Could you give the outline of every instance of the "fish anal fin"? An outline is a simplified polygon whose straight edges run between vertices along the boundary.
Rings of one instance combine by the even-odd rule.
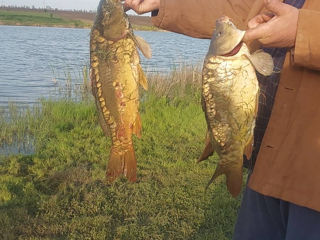
[[[213,182],[216,178],[223,174],[224,174],[223,168],[218,164],[215,171],[213,175],[209,181],[206,186],[206,191],[208,188]]]
[[[136,119],[134,125],[133,123],[133,127],[132,131],[134,135],[135,134],[138,138],[141,138],[141,131],[142,127],[141,118],[139,113],[137,113]]]
[[[130,182],[134,182],[137,180],[136,173],[136,166],[137,164],[134,151],[133,146],[130,146],[128,150],[126,152],[122,153],[118,153],[115,149],[111,148],[111,153],[109,159],[106,175],[107,179],[108,182],[112,182],[122,175],[126,177]]]
[[[137,46],[145,57],[147,58],[151,58],[152,54],[152,51],[150,46],[143,38],[139,36],[135,36],[135,41]]]
[[[265,76],[270,76],[273,72],[274,65],[273,60],[270,54],[267,53],[262,50],[258,50],[253,53],[254,54],[248,55],[246,55],[256,70],[261,74]]]
[[[138,66],[139,82],[144,89],[147,90],[148,90],[148,84],[145,74],[142,69],[141,65],[138,65]]]
[[[202,161],[207,159],[208,157],[213,155],[214,151],[210,138],[209,134],[207,134],[205,143],[206,145],[201,155],[197,161],[197,163],[198,163]]]

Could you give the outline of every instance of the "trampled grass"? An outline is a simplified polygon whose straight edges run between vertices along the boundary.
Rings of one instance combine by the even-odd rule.
[[[168,76],[154,76],[150,81],[150,92],[143,94],[140,110],[143,126],[143,135],[141,139],[134,139],[134,143],[138,162],[138,182],[133,185],[122,178],[109,185],[105,181],[105,172],[110,144],[110,139],[105,138],[98,124],[96,111],[93,101],[74,102],[69,100],[41,101],[41,111],[34,110],[22,115],[16,115],[14,121],[0,121],[1,127],[7,129],[2,139],[6,139],[6,135],[33,134],[35,152],[29,155],[17,155],[1,156],[0,163],[0,239],[156,239],[231,239],[240,198],[234,199],[227,193],[223,178],[211,185],[206,193],[204,189],[214,170],[217,158],[213,157],[197,165],[196,160],[203,149],[206,126],[204,116],[200,106],[199,77],[193,71],[175,72]]]

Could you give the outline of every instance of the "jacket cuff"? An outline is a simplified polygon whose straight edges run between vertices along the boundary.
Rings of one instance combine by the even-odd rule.
[[[160,0],[160,6],[159,10],[153,11],[152,12],[151,16],[152,16],[151,18],[153,25],[159,28],[161,28],[162,22],[164,18],[165,14],[166,0]]]
[[[320,70],[320,30],[316,28],[313,28],[313,26],[319,26],[317,25],[320,21],[320,12],[318,11],[304,9],[300,9],[299,14],[297,32],[294,53],[294,64],[300,66],[306,67],[311,69]]]

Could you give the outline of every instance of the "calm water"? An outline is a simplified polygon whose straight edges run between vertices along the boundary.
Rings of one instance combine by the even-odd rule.
[[[0,26],[0,107],[7,107],[9,102],[17,103],[19,105],[29,105],[36,102],[41,97],[46,97],[56,95],[58,87],[66,83],[69,78],[74,82],[82,82],[82,71],[84,66],[88,66],[89,62],[89,29],[75,29],[32,27]],[[209,44],[209,40],[194,39],[182,35],[165,32],[144,32],[140,31],[135,33],[144,38],[151,46],[153,53],[153,58],[148,60],[143,57],[141,58],[143,69],[148,72],[164,72],[177,68],[182,64],[194,65],[201,64],[208,48]]]

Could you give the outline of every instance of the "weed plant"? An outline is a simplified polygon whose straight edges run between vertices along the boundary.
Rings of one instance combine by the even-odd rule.
[[[76,101],[67,98],[55,101],[43,100],[33,109],[19,114],[14,109],[10,109],[10,119],[0,119],[1,140],[30,134],[34,140],[34,153],[27,155],[2,155],[0,161],[0,239],[121,239],[125,240],[190,239],[211,239],[220,240],[231,239],[240,198],[233,199],[226,190],[223,177],[213,184],[206,193],[204,189],[214,170],[217,158],[213,157],[197,165],[197,159],[203,150],[206,125],[200,102],[200,77],[197,69],[191,68],[173,72],[167,75],[149,75],[149,93],[143,93],[140,110],[143,126],[142,139],[133,138],[138,164],[138,182],[133,184],[121,178],[109,185],[105,180],[105,172],[110,146],[110,139],[105,137],[98,123],[95,105],[90,96],[90,88],[85,86],[88,96],[86,100]]]

